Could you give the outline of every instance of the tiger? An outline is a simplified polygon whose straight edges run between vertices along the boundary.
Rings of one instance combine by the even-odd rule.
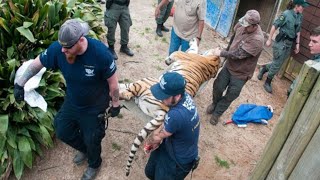
[[[159,79],[153,78],[144,78],[133,83],[119,85],[120,89],[120,99],[125,100],[130,100],[135,97],[135,102],[144,113],[154,118],[148,122],[135,138],[130,150],[129,156],[126,167],[126,176],[130,175],[130,169],[135,155],[139,147],[143,142],[153,131],[161,126],[164,122],[165,116],[169,109],[168,107],[154,97],[151,92],[150,87],[158,82],[160,78]],[[171,54],[165,61],[168,65],[172,64],[167,71],[172,72],[176,72],[180,74],[185,78],[186,82],[186,92],[190,94],[193,98],[194,97],[202,84],[210,79],[215,77],[221,65],[220,62],[221,62],[219,57],[208,54],[206,55],[202,55],[178,51]]]

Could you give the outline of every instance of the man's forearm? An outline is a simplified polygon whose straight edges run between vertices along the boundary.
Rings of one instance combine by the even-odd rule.
[[[299,32],[295,35],[297,35],[296,40],[296,44],[300,44],[300,32]]]
[[[23,87],[29,79],[36,75],[43,67],[43,66],[38,58],[38,56],[28,67],[23,74],[19,79],[17,79],[16,83],[21,86]]]
[[[119,100],[119,89],[115,89],[110,91],[110,95],[112,100],[112,106],[114,107],[118,107],[120,105]]]
[[[225,57],[225,58],[234,60],[247,58],[253,56],[241,48],[237,48],[239,49],[228,51],[222,50],[220,54],[221,57]]]
[[[120,105],[119,98],[119,94],[118,79],[116,75],[116,73],[114,74],[107,80],[109,85],[110,92],[109,94],[111,98],[112,102],[112,106],[114,107],[118,107]]]
[[[200,38],[201,38],[204,27],[204,20],[200,20],[199,23],[198,28],[198,32],[197,37]]]
[[[274,34],[276,30],[276,28],[273,24],[269,34],[268,40],[270,40],[271,41]]]

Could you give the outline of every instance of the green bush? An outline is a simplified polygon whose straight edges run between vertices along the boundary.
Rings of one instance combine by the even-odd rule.
[[[12,0],[0,1],[0,175],[0,179],[8,177],[13,168],[16,177],[20,180],[25,166],[31,168],[32,166],[35,154],[42,155],[41,147],[52,147],[53,144],[52,139],[54,131],[52,121],[57,109],[63,101],[65,82],[60,72],[47,71],[44,75],[37,90],[44,97],[48,104],[47,113],[38,108],[32,108],[24,102],[16,103],[13,93],[13,82],[16,70],[26,60],[35,58],[41,52],[47,48],[52,42],[57,40],[59,27],[68,19],[73,18],[79,18],[89,23],[91,27],[90,36],[97,38],[101,37],[105,33],[100,23],[103,17],[103,12],[99,4],[92,0],[53,0],[49,1],[41,0]]]

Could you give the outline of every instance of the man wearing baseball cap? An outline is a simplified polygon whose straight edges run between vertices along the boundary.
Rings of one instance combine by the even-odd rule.
[[[87,158],[88,162],[88,167],[81,178],[85,180],[93,179],[96,175],[102,162],[101,155],[101,141],[105,135],[105,121],[100,115],[104,113],[109,104],[110,99],[112,102],[112,107],[108,110],[112,117],[117,116],[120,112],[118,80],[116,73],[116,65],[109,50],[102,42],[85,36],[88,34],[89,28],[87,24],[75,19],[71,19],[66,21],[60,28],[57,41],[53,43],[32,62],[21,78],[18,79],[14,87],[14,95],[16,100],[20,101],[24,100],[24,86],[27,81],[36,74],[44,67],[55,70],[60,70],[65,79],[67,87],[65,100],[61,108],[54,119],[54,125],[57,137],[64,142],[78,151],[73,161],[77,165],[81,165]]]
[[[146,176],[150,179],[184,179],[191,170],[198,156],[198,146],[200,123],[197,109],[190,95],[185,92],[185,79],[179,74],[175,72],[167,72],[162,77],[159,82],[151,87],[151,91],[155,98],[161,101],[170,108],[165,117],[164,123],[159,129],[155,130],[149,139],[147,140],[146,145],[151,148],[151,154],[145,169]]]
[[[264,36],[259,24],[260,22],[260,15],[258,11],[254,10],[249,10],[243,17],[239,19],[239,22],[235,25],[234,30],[235,34],[229,50],[221,50],[217,48],[213,50],[213,54],[217,56],[226,57],[226,62],[224,66],[218,75],[213,85],[212,102],[207,108],[207,114],[211,114],[210,122],[213,126],[217,124],[221,115],[225,112],[233,101],[239,96],[242,89],[246,82],[252,77],[259,57],[262,51],[264,42]],[[222,93],[227,90],[225,95]]]

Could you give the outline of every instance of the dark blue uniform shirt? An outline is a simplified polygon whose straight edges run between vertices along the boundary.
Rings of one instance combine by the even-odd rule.
[[[84,54],[77,56],[75,61],[72,65],[67,62],[65,54],[61,51],[62,47],[57,41],[50,45],[48,49],[43,52],[40,56],[40,60],[43,66],[50,69],[59,69],[62,73],[66,81],[67,88],[65,102],[69,104],[77,110],[82,111],[84,110],[88,112],[93,111],[100,111],[103,109],[108,107],[110,99],[109,94],[109,88],[107,80],[110,77],[116,72],[116,65],[108,48],[100,41],[86,37],[88,41],[88,47]]]

